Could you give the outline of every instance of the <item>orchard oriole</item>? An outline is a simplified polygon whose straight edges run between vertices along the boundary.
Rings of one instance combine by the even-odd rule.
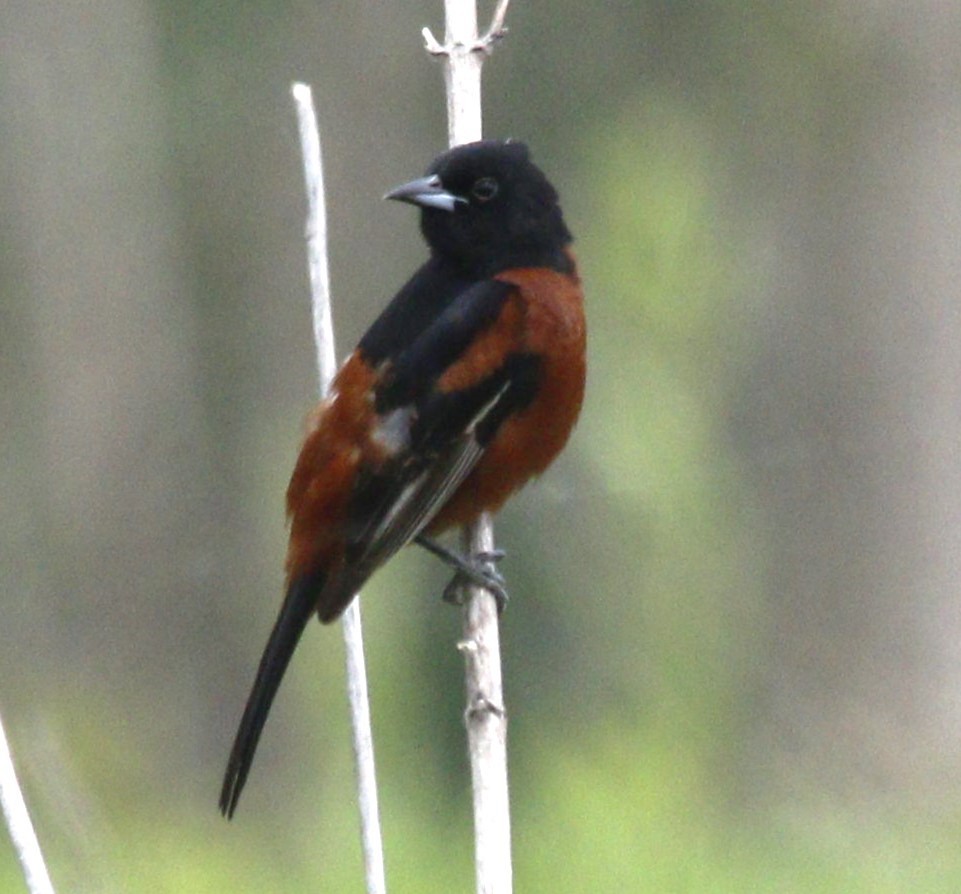
[[[384,197],[418,205],[430,256],[378,317],[340,369],[307,434],[286,494],[290,524],[286,596],[263,655],[229,760],[220,799],[220,810],[230,818],[237,805],[267,713],[299,638],[313,613],[327,624],[339,616],[368,577],[402,547],[420,535],[432,535],[476,519],[484,511],[493,511],[533,476],[543,472],[564,446],[579,414],[585,381],[585,330],[581,285],[557,194],[520,141],[482,141],[457,147],[437,157],[424,176],[390,192]]]

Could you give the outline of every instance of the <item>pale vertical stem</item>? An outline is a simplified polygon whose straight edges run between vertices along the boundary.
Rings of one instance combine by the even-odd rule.
[[[471,767],[475,834],[476,891],[480,894],[510,894],[512,887],[511,843],[506,741],[507,721],[502,685],[497,604],[492,594],[486,588],[466,587],[461,649],[465,658],[466,706],[465,718]],[[482,138],[481,68],[493,42],[501,36],[508,0],[499,1],[491,28],[482,40],[478,39],[475,0],[445,0],[446,27],[444,48],[440,48],[425,30],[428,50],[444,57],[447,95],[449,143],[453,146]],[[495,546],[491,517],[485,513],[476,523],[463,529],[464,546],[471,556],[491,552]]]
[[[29,890],[30,894],[55,894],[17,777],[3,725],[0,720],[0,805]]]
[[[383,894],[386,890],[382,839],[381,834],[359,597],[353,600],[342,616],[348,694],[357,777],[358,799],[367,894]],[[297,109],[304,163],[308,208],[306,232],[313,318],[321,396],[326,396],[336,367],[329,284],[323,175],[319,133],[310,86],[297,82],[292,89]]]
[[[497,603],[492,594],[485,589],[469,586],[464,608],[463,638],[459,646],[465,659],[466,703],[465,718],[471,767],[475,836],[476,887],[478,894],[510,894],[512,887],[511,836],[507,760],[507,717],[503,694]],[[490,516],[486,513],[473,525],[464,528],[463,535],[464,548],[473,556],[494,550],[494,533]]]
[[[445,67],[449,144],[453,146],[482,139],[482,128],[481,71],[484,57],[482,53],[473,51],[478,39],[475,0],[445,0],[445,44],[448,51]]]
[[[386,888],[383,847],[381,831],[368,694],[359,596],[352,601],[342,616],[348,696],[350,707],[353,742],[356,760],[358,799],[361,823],[361,840],[364,860],[367,894],[385,894]]]
[[[336,370],[336,360],[331,307],[327,239],[327,227],[322,159],[319,130],[310,85],[297,82],[291,87],[296,106],[304,167],[306,192],[308,205],[305,232],[307,244],[312,313],[321,395],[326,395]]]

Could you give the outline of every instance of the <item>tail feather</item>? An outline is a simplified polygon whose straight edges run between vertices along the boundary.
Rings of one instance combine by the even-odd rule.
[[[362,576],[354,575],[340,575],[329,581],[322,591],[317,606],[318,619],[324,624],[329,624],[337,620],[350,604],[369,575],[364,573]]]
[[[248,775],[257,745],[270,708],[299,639],[316,607],[318,594],[323,588],[325,576],[316,573],[296,578],[291,582],[284,602],[261,659],[256,676],[234,743],[224,777],[219,804],[221,813],[229,819],[233,816]]]

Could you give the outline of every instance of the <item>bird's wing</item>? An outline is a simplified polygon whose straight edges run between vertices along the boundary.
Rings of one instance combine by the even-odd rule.
[[[497,281],[482,281],[463,291],[410,345],[393,352],[376,394],[377,421],[370,436],[387,454],[386,461],[360,475],[348,508],[347,545],[342,569],[328,578],[318,601],[318,613],[323,622],[336,618],[370,574],[410,541],[429,523],[477,464],[501,422],[533,396],[535,361],[520,350],[523,321],[513,287]]]
[[[417,535],[424,528],[475,466],[485,450],[476,430],[501,398],[509,383],[505,382],[486,403],[480,406],[463,431],[452,434],[448,443],[442,445],[425,460],[413,459],[398,469],[386,471],[368,480],[357,499],[369,510],[371,498],[376,502],[376,512],[365,512],[359,519],[355,513],[352,526],[354,530],[347,547],[347,566],[364,578]]]

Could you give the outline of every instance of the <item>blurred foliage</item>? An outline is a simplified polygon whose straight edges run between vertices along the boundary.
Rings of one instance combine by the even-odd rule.
[[[14,224],[0,238],[0,409],[8,423],[1,445],[0,583],[6,596],[0,642],[0,702],[58,889],[74,891],[361,891],[339,631],[309,629],[271,716],[239,814],[228,826],[214,810],[221,771],[257,658],[279,602],[283,489],[315,387],[303,257],[300,169],[289,81],[312,81],[320,106],[330,198],[333,275],[341,355],[423,254],[411,213],[378,203],[384,189],[421,171],[445,140],[441,75],[419,48],[418,28],[439,30],[440,4],[191,3],[111,0],[98,12],[70,14],[49,3],[0,13],[0,27],[22,47],[0,58],[0,130],[11,152],[0,192]],[[611,2],[590,7],[566,1],[515,3],[508,38],[485,70],[487,132],[524,138],[562,193],[587,288],[590,337],[589,393],[582,421],[564,458],[502,514],[497,530],[514,599],[503,621],[517,887],[519,891],[950,892],[961,886],[956,778],[934,811],[909,781],[839,793],[800,756],[806,742],[775,726],[773,740],[760,733],[781,678],[776,545],[795,533],[765,489],[741,407],[782,347],[776,326],[792,251],[835,238],[793,218],[814,169],[819,197],[851,181],[847,156],[915,56],[909,27],[868,3],[756,8],[736,3]],[[364,604],[390,891],[448,894],[473,887],[471,820],[463,736],[458,614],[437,603],[444,571],[414,551],[399,557],[370,584]],[[0,849],[0,890],[19,889],[13,852]],[[803,299],[790,310],[807,324]]]

